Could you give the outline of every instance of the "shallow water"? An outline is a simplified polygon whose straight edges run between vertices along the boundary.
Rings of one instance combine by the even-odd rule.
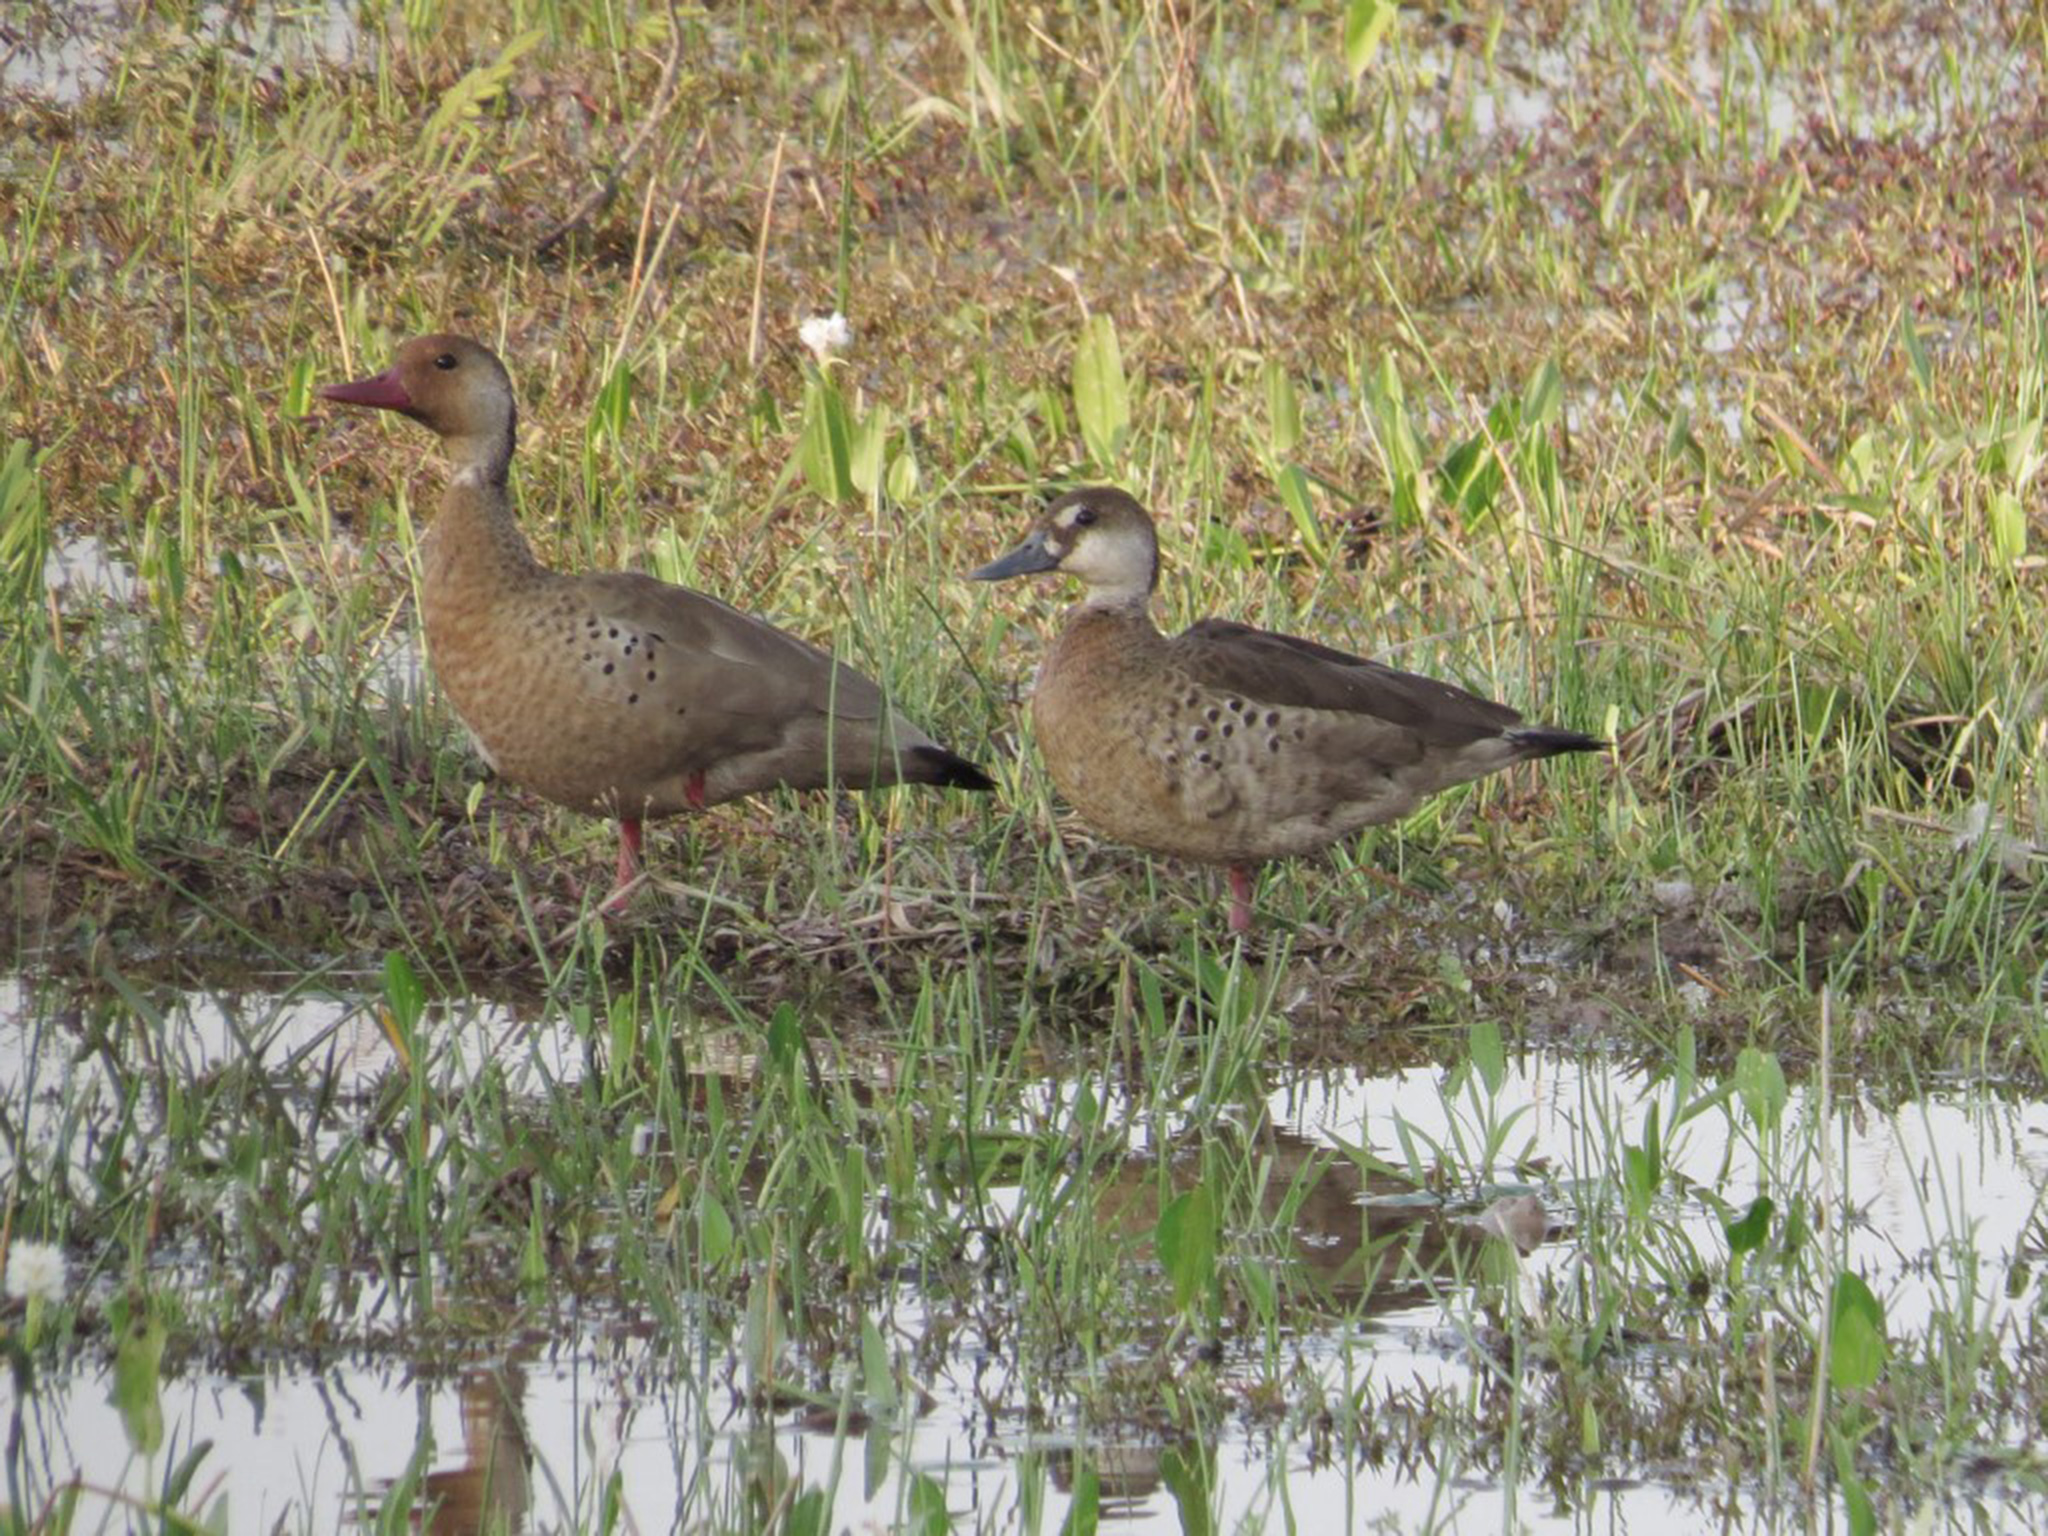
[[[105,88],[122,62],[124,44],[134,33],[137,8],[114,0],[32,0],[3,19],[13,24],[0,35],[0,92],[22,92],[66,107]],[[205,4],[195,9],[188,32],[164,26],[152,29],[167,45],[227,49],[256,69],[301,69],[317,64],[342,65],[355,58],[362,41],[356,6],[341,0],[288,5]]]
[[[42,574],[43,585],[65,609],[133,602],[142,588],[133,565],[109,553],[101,539],[91,535],[74,535],[62,538],[47,553]]]
[[[361,1369],[240,1380],[200,1374],[167,1384],[164,1402],[173,1437],[154,1470],[117,1453],[123,1438],[104,1370],[75,1375],[31,1413],[32,1437],[52,1467],[75,1466],[100,1500],[121,1490],[141,1500],[163,1469],[201,1441],[213,1442],[193,1483],[198,1509],[225,1507],[232,1532],[324,1530],[372,1509],[417,1459],[444,1511],[433,1530],[594,1528],[608,1482],[617,1477],[624,1529],[648,1532],[740,1523],[747,1497],[787,1488],[826,1490],[833,1531],[899,1529],[912,1473],[939,1481],[956,1530],[1059,1530],[1071,1505],[1072,1450],[1081,1435],[985,1436],[949,1400],[904,1430],[886,1431],[882,1476],[869,1484],[867,1440],[711,1408],[680,1384],[642,1384],[628,1362],[578,1358],[549,1364],[513,1359],[443,1383],[410,1382],[400,1370]],[[1168,1533],[1192,1529],[1170,1484],[1204,1463],[1214,1480],[1210,1529],[1281,1529],[1287,1511],[1299,1530],[1414,1529],[1433,1513],[1446,1530],[1500,1531],[1509,1502],[1501,1491],[1456,1479],[1414,1480],[1311,1464],[1304,1447],[1228,1434],[1207,1447],[1085,1441],[1101,1475],[1101,1512],[1121,1530]],[[1515,1507],[1524,1529],[1541,1532],[1631,1528],[1695,1516],[1694,1501],[1647,1484],[1590,1489],[1584,1507],[1564,1511],[1547,1495],[1525,1492]]]
[[[1556,1489],[1467,1475],[1450,1447],[1417,1464],[1360,1465],[1302,1428],[1314,1415],[1295,1411],[1273,1425],[1226,1421],[1201,1440],[1097,1430],[1074,1412],[1034,1425],[987,1406],[1018,1401],[1011,1359],[955,1327],[939,1364],[919,1367],[923,1411],[865,1424],[855,1365],[834,1378],[843,1399],[799,1409],[750,1407],[733,1347],[708,1333],[659,1338],[641,1321],[571,1312],[540,1327],[525,1316],[468,1366],[427,1375],[385,1352],[311,1368],[272,1366],[244,1376],[198,1366],[164,1380],[165,1447],[150,1461],[129,1454],[103,1356],[54,1363],[30,1402],[0,1384],[0,1416],[23,1410],[28,1460],[44,1488],[79,1478],[91,1520],[122,1521],[196,1445],[208,1445],[181,1508],[219,1511],[228,1531],[324,1530],[356,1518],[413,1471],[445,1511],[433,1530],[593,1528],[613,1487],[629,1530],[746,1524],[746,1511],[818,1489],[838,1531],[898,1527],[920,1477],[940,1487],[957,1529],[1058,1529],[1070,1504],[1076,1449],[1100,1475],[1103,1513],[1132,1531],[1372,1528],[1563,1531],[1707,1527],[1723,1504],[1742,1528],[1800,1524],[1799,1511],[1766,1508],[1756,1487],[1666,1486],[1651,1467]],[[1492,1201],[1533,1193],[1549,1219],[1514,1282],[1524,1307],[1541,1310],[1587,1262],[1575,1200],[1610,1178],[1613,1146],[1640,1141],[1650,1109],[1671,1092],[1603,1059],[1536,1051],[1513,1061],[1496,1094],[1448,1084],[1442,1070],[1274,1072],[1268,1153],[1285,1168],[1339,1142],[1368,1145],[1389,1162],[1406,1146],[1460,1147],[1465,1179],[1437,1200],[1335,1163],[1294,1223],[1301,1262],[1321,1275],[1331,1308],[1289,1317],[1295,1404],[1398,1403],[1405,1391],[1473,1393],[1488,1367],[1457,1275],[1477,1272]],[[1666,1199],[1662,1215],[1711,1253],[1722,1224],[1704,1191],[1740,1207],[1757,1185],[1763,1156],[1816,1193],[1832,1181],[1850,1263],[1885,1300],[1890,1337],[1905,1340],[1959,1309],[1999,1336],[2041,1303],[2029,1263],[2048,1165],[2048,1109],[1958,1084],[1884,1112],[1845,1094],[1821,1128],[1811,1093],[1790,1094],[1775,1151],[1708,1114],[1666,1134],[1666,1162],[1703,1197]],[[256,1060],[278,1085],[322,1079],[365,1093],[398,1063],[374,1000],[337,988],[329,993],[153,994],[146,1000],[155,1059],[177,1080]],[[43,1167],[82,1155],[81,1130],[112,1114],[75,1004],[18,978],[0,983],[0,1098],[22,1159]],[[538,1098],[579,1078],[583,1046],[561,1019],[521,1020],[497,1005],[458,1004],[435,1017],[436,1072],[455,1086],[494,1062],[513,1092]],[[1426,1250],[1467,1257],[1360,1285],[1348,1268],[1363,1240],[1413,1229]],[[875,1322],[903,1366],[936,1324],[913,1278],[900,1279]],[[2033,1530],[2048,1508],[1992,1490],[1956,1490],[1953,1516],[1987,1530]],[[1258,1339],[1226,1339],[1217,1375],[1258,1377]],[[1078,1084],[1048,1078],[1029,1113],[1056,1118]],[[1132,1133],[1134,1167],[1172,1150]],[[1103,1113],[1143,1117],[1109,1090]],[[1176,1125],[1153,1114],[1154,1140],[1174,1141]],[[1496,1159],[1473,1153],[1498,1126]],[[1208,1504],[1211,1523],[1190,1519],[1186,1501]]]

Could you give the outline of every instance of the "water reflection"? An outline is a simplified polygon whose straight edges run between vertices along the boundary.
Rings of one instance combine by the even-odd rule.
[[[422,1375],[390,1356],[241,1376],[192,1369],[163,1383],[164,1446],[153,1460],[131,1454],[94,1344],[24,1398],[18,1381],[0,1385],[0,1415],[15,1418],[32,1487],[82,1486],[86,1524],[125,1522],[160,1492],[167,1469],[196,1457],[181,1506],[250,1533],[403,1517],[434,1533],[598,1528],[639,1529],[764,1528],[805,1503],[833,1530],[896,1529],[938,1496],[960,1528],[1057,1530],[1082,1496],[1129,1530],[1354,1528],[1375,1517],[1391,1528],[1565,1531],[1698,1523],[1701,1493],[1625,1479],[1491,1482],[1427,1428],[1439,1394],[1487,1402],[1507,1391],[1474,1320],[1566,1290],[1589,1224],[1614,1202],[1614,1147],[1641,1142],[1650,1111],[1672,1092],[1606,1060],[1543,1052],[1513,1060],[1491,1093],[1436,1067],[1291,1073],[1237,1117],[1229,1163],[1261,1169],[1260,1215],[1274,1237],[1258,1258],[1282,1272],[1286,1400],[1268,1419],[1152,1429],[1090,1421],[1087,1393],[988,1341],[902,1277],[874,1317],[880,1336],[918,1360],[919,1388],[896,1413],[872,1410],[856,1359],[825,1360],[830,1386],[800,1406],[737,1392],[731,1331],[687,1328],[677,1337],[569,1314],[450,1374]],[[1767,1185],[1784,1191],[1821,1178],[1801,1146],[1829,1148],[1846,1262],[1882,1292],[1894,1340],[1947,1324],[1968,1281],[1967,1312],[1995,1337],[2034,1310],[2039,1192],[2048,1180],[2048,1108],[1952,1084],[1893,1111],[1845,1097],[1822,1126],[1810,1095],[1790,1093],[1778,1145],[1766,1149],[1713,1114],[1664,1131],[1671,1178],[1658,1219],[1716,1253],[1724,1207]],[[392,1048],[370,999],[341,992],[103,997],[85,1006],[18,980],[0,982],[0,1094],[12,1167],[60,1157],[93,1095],[115,1093],[96,1042],[146,1019],[157,1069],[176,1078],[240,1067],[264,1072],[287,1102],[315,1103],[308,1082],[377,1083],[392,1067]],[[1089,1215],[1142,1267],[1164,1201],[1189,1185],[1199,1161],[1172,1119],[1094,1087],[1104,1121],[1143,1127],[1086,1170]],[[436,1071],[457,1076],[507,1063],[518,1094],[546,1096],[583,1069],[573,1029],[465,1003],[442,1010]],[[1233,1328],[1208,1366],[1225,1379],[1268,1380],[1257,1328]],[[1073,1079],[1041,1083],[1025,1121],[1058,1134],[1081,1093]],[[2031,1529],[2040,1510],[2020,1498],[1968,1504],[1977,1529]],[[745,1055],[698,1054],[706,1078],[755,1071]],[[1379,1420],[1384,1440],[1332,1433],[1346,1415]],[[1747,1510],[1758,1494],[1739,1482],[1712,1495]],[[1353,1153],[1423,1171],[1419,1185]]]
[[[526,1373],[518,1362],[467,1371],[455,1388],[461,1425],[460,1462],[427,1471],[416,1489],[388,1480],[381,1486],[374,1517],[387,1521],[395,1489],[406,1502],[410,1526],[437,1536],[475,1536],[485,1532],[514,1536],[525,1530],[532,1501],[532,1450],[523,1425]],[[431,1420],[431,1394],[420,1410],[423,1422]]]

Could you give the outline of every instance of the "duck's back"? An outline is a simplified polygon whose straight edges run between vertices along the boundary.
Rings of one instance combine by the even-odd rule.
[[[515,582],[480,582],[440,569],[430,551],[423,588],[423,615],[435,674],[488,762],[502,775],[568,807],[595,813],[660,817],[771,788],[868,787],[910,780],[969,783],[937,771],[952,757],[891,711],[875,683],[796,637],[714,598],[634,573],[559,574],[536,567]]]
[[[1572,733],[1530,732],[1514,710],[1454,687],[1309,642],[1223,621],[1206,621],[1172,640],[1158,634],[1141,612],[1083,609],[1069,622],[1046,659],[1034,697],[1034,716],[1043,751],[1058,787],[1087,821],[1113,837],[1171,855],[1216,863],[1241,863],[1314,852],[1357,829],[1403,816],[1430,794],[1530,757],[1591,742]]]

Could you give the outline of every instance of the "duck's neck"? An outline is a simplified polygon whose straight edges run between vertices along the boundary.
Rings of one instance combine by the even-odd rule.
[[[1130,618],[1149,624],[1148,610],[1151,591],[1150,586],[1098,586],[1089,588],[1078,606],[1079,611],[1109,614]]]
[[[516,443],[516,414],[507,412],[501,425],[471,434],[445,437],[441,446],[452,467],[451,485],[506,486]]]
[[[1090,592],[1083,601],[1071,608],[1054,644],[1056,652],[1074,648],[1084,653],[1106,645],[1124,661],[1147,652],[1164,640],[1151,618],[1146,593],[1138,592],[1117,601],[1100,592]]]
[[[422,543],[427,602],[487,598],[496,591],[527,584],[542,572],[515,518],[507,484],[514,433],[509,420],[501,437],[454,437],[443,442],[453,467],[433,526]]]

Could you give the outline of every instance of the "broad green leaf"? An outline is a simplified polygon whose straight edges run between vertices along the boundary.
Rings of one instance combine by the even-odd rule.
[[[1298,398],[1283,364],[1276,359],[1267,361],[1263,369],[1268,416],[1268,454],[1275,463],[1286,459],[1294,453],[1302,438]]]
[[[921,478],[917,458],[908,443],[892,459],[887,475],[886,488],[889,499],[898,504],[906,502],[915,496],[921,483]]]
[[[780,1528],[780,1536],[826,1536],[830,1529],[828,1508],[823,1488],[810,1488],[798,1497],[792,1505]]]
[[[1014,463],[1021,472],[1034,479],[1040,474],[1040,454],[1028,422],[1020,418],[1011,427],[998,444],[998,449]]]
[[[1172,1284],[1177,1307],[1185,1308],[1209,1287],[1215,1275],[1217,1248],[1217,1212],[1214,1199],[1206,1185],[1198,1185],[1171,1200],[1161,1212],[1156,1228],[1156,1242],[1161,1263]]]
[[[874,498],[882,483],[884,454],[892,423],[887,404],[877,404],[854,429],[850,469],[850,482],[864,496]]]
[[[1679,1123],[1679,1110],[1691,1104],[1697,1071],[1697,1047],[1695,1033],[1691,1023],[1680,1025],[1673,1043],[1674,1116],[1673,1123],[1675,1129]]]
[[[1780,1247],[1788,1259],[1802,1248],[1810,1234],[1803,1200],[1794,1199],[1785,1211],[1780,1238]]]
[[[1099,1523],[1100,1478],[1096,1467],[1091,1462],[1082,1464],[1073,1478],[1072,1495],[1067,1515],[1060,1528],[1060,1536],[1095,1536]]]
[[[1361,383],[1362,405],[1387,474],[1390,526],[1397,531],[1415,527],[1425,512],[1421,446],[1406,411],[1405,392],[1392,353],[1384,354],[1378,368],[1364,377]]]
[[[179,1506],[187,1499],[194,1478],[213,1448],[212,1440],[202,1440],[191,1447],[165,1480],[161,1490],[163,1503],[167,1508]]]
[[[1639,1219],[1647,1214],[1655,1190],[1656,1182],[1652,1160],[1642,1147],[1628,1145],[1623,1148],[1624,1187],[1630,1212]]]
[[[856,1269],[870,1257],[864,1228],[869,1194],[869,1173],[866,1147],[857,1140],[851,1140],[843,1149],[836,1192],[839,1214],[842,1261],[851,1269]]]
[[[1744,1048],[1738,1055],[1735,1072],[1737,1090],[1753,1124],[1761,1133],[1770,1134],[1777,1128],[1788,1098],[1788,1090],[1781,1066],[1774,1055],[1752,1046]]]
[[[908,1501],[909,1520],[905,1529],[913,1536],[944,1536],[953,1529],[943,1486],[927,1474],[917,1474],[911,1482]]]
[[[27,440],[17,439],[9,444],[5,457],[0,460],[0,589],[14,596],[17,607],[32,601],[31,594],[41,593],[48,550],[49,526],[46,505]]]
[[[1556,419],[1563,401],[1562,374],[1554,359],[1546,359],[1534,373],[1525,389],[1520,408],[1520,426],[1530,430],[1547,426]]]
[[[886,1343],[872,1318],[863,1318],[861,1335],[861,1350],[863,1393],[872,1410],[878,1413],[893,1413],[899,1405],[899,1394]]]
[[[1489,434],[1473,433],[1452,447],[1439,467],[1438,476],[1445,500],[1460,507],[1466,527],[1474,527],[1492,509],[1506,480]]]
[[[756,1274],[750,1285],[744,1306],[741,1333],[741,1357],[746,1369],[749,1390],[760,1391],[771,1389],[778,1380],[784,1345],[785,1327],[778,1296],[778,1284],[773,1273]]]
[[[1850,1536],[1875,1536],[1877,1525],[1873,1503],[1866,1485],[1855,1469],[1854,1442],[1831,1426],[1830,1433],[1831,1449],[1839,1485],[1841,1489]]]
[[[1275,484],[1281,500],[1287,508],[1297,533],[1310,556],[1320,561],[1326,557],[1326,544],[1309,492],[1309,482],[1305,472],[1295,465],[1287,464],[1281,467],[1275,477]]]
[[[1276,1319],[1278,1302],[1277,1290],[1271,1269],[1261,1261],[1252,1259],[1235,1268],[1236,1280],[1259,1323],[1269,1325]]]
[[[1724,1231],[1733,1254],[1743,1254],[1757,1250],[1767,1236],[1775,1206],[1768,1196],[1759,1196],[1752,1203],[1743,1216],[1733,1221],[1724,1223]]]
[[[425,992],[405,954],[393,950],[384,962],[386,1001],[396,1022],[408,1032],[417,1026],[423,1010]]]
[[[2012,565],[2026,554],[2028,533],[2025,509],[2019,497],[2007,490],[1998,490],[1992,496],[1988,514],[1993,549],[2001,564]]]
[[[1370,64],[1396,16],[1397,8],[1394,0],[1350,0],[1345,13],[1343,39],[1343,48],[1347,71],[1355,81]]]
[[[315,380],[317,376],[314,360],[309,356],[301,356],[294,363],[288,373],[280,413],[289,418],[303,418],[311,410]]]
[[[1189,1440],[1170,1445],[1161,1454],[1159,1461],[1161,1480],[1174,1498],[1181,1536],[1213,1536],[1216,1529],[1213,1506],[1216,1476],[1211,1454],[1199,1441]]]
[[[817,496],[836,505],[851,499],[855,490],[852,468],[852,430],[845,403],[837,388],[822,378],[813,378],[807,387],[797,456],[808,485]]]
[[[1497,1023],[1492,1017],[1482,1016],[1474,1020],[1468,1033],[1468,1048],[1471,1061],[1489,1095],[1498,1095],[1504,1082],[1506,1066],[1504,1043]]]
[[[707,1267],[722,1264],[732,1251],[735,1233],[731,1217],[708,1188],[700,1189],[695,1215],[695,1222],[700,1260]]]
[[[607,438],[616,443],[622,440],[631,418],[631,406],[635,391],[636,380],[630,364],[623,357],[612,370],[592,403],[591,412],[586,428],[587,441],[594,443]]]
[[[1873,1385],[1881,1374],[1887,1353],[1882,1305],[1863,1279],[1850,1271],[1837,1275],[1830,1303],[1830,1336],[1829,1367],[1831,1380],[1838,1389],[1862,1389]]]
[[[803,1039],[803,1030],[800,1016],[792,1004],[785,1002],[778,1004],[770,1018],[767,1030],[767,1044],[770,1063],[778,1075],[789,1073],[799,1060]]]
[[[131,1449],[140,1456],[153,1456],[162,1446],[166,1426],[160,1395],[160,1366],[167,1335],[161,1322],[144,1316],[125,1328],[117,1345],[110,1401],[119,1413]]]
[[[2024,491],[2040,469],[2044,456],[2039,446],[2043,423],[2040,416],[2031,416],[2018,421],[2005,435],[2000,452],[2001,466],[2010,479],[2011,488],[2016,492]]]
[[[1128,387],[1114,322],[1107,313],[1091,315],[1083,328],[1073,365],[1073,393],[1083,439],[1097,466],[1110,469],[1119,458],[1129,427]]]

